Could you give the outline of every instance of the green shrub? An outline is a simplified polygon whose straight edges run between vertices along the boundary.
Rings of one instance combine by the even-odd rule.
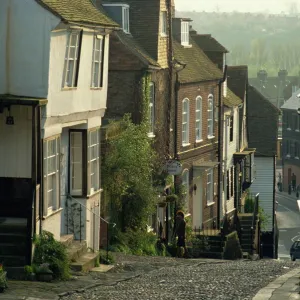
[[[226,236],[225,247],[224,246],[223,258],[226,259],[230,260],[234,260],[242,258],[242,251],[237,233],[235,230],[234,232],[233,232]]]
[[[24,267],[24,271],[26,275],[29,275],[33,273],[33,267],[29,265],[27,265]]]
[[[108,252],[108,256],[106,250],[102,249],[99,252],[99,258],[98,265],[100,261],[101,264],[104,264],[109,265],[114,263],[115,261],[114,257],[112,256],[111,252]]]
[[[70,276],[70,263],[68,258],[67,251],[66,247],[61,243],[55,240],[53,234],[44,230],[41,235],[36,239],[36,245],[33,259],[33,263],[38,266],[45,263],[49,263],[49,268],[53,273],[53,278],[57,279],[67,280]]]

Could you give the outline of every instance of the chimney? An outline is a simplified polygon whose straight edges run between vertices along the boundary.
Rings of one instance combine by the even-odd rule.
[[[260,81],[265,83],[267,80],[268,74],[266,70],[261,70],[257,73],[257,77]]]
[[[281,82],[285,82],[287,78],[288,72],[288,71],[284,69],[280,69],[282,70],[279,70],[278,75],[278,77]]]
[[[189,32],[191,36],[196,35],[197,35],[197,31],[194,29],[193,28],[191,24],[189,27]]]

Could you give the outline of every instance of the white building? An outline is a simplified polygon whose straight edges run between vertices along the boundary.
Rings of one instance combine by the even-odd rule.
[[[31,258],[32,236],[43,230],[51,231],[57,239],[68,233],[74,233],[76,238],[86,240],[88,247],[97,250],[99,245],[100,185],[100,157],[99,130],[106,106],[107,92],[109,33],[119,26],[111,20],[89,0],[60,1],[40,0],[1,0],[0,5],[0,184],[0,202],[5,209],[1,210],[0,217],[13,224],[17,222],[27,227],[26,246],[26,256],[19,261],[29,264]],[[67,201],[68,194],[72,196],[73,201]],[[0,227],[0,242],[4,239]],[[65,209],[68,202],[70,209]]]

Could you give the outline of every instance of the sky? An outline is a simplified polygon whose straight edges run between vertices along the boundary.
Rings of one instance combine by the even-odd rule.
[[[300,12],[300,0],[175,0],[176,10],[183,11],[215,11],[219,10],[221,12],[223,11],[228,12],[232,11],[249,12],[264,12],[275,13],[288,12],[290,11],[291,3],[297,3],[298,9]]]

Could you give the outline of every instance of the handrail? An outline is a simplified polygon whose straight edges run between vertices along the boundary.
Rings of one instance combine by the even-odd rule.
[[[259,198],[259,194],[258,192],[255,196],[255,203],[253,212],[252,221],[252,226],[251,228],[253,231],[255,223],[258,212]]]

